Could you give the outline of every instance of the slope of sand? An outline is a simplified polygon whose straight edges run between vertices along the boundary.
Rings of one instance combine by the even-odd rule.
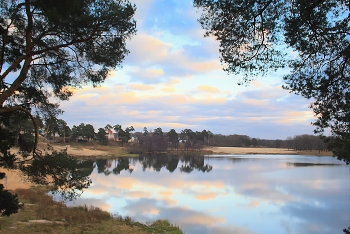
[[[79,148],[69,147],[67,151],[67,153],[72,155],[75,156],[102,156],[109,155],[108,151],[104,151],[98,150],[89,149],[83,148],[85,149]]]
[[[215,154],[298,154],[298,152],[293,150],[284,149],[278,148],[254,148],[234,147],[209,147],[205,149],[205,150],[214,152],[212,153]]]
[[[67,151],[68,154],[79,157],[80,156],[88,156],[86,157],[93,156],[106,156],[111,154],[107,151],[105,151],[89,148],[91,149],[86,148],[78,147],[80,148],[71,147],[69,144]],[[65,150],[66,148],[66,146],[62,145],[51,145],[52,148],[57,151]],[[45,143],[39,143],[39,149],[44,149],[47,147]]]
[[[204,150],[210,152],[214,154],[236,154],[234,155],[241,154],[267,154],[294,155],[299,155],[320,156],[331,156],[333,155],[331,151],[320,151],[316,150],[308,151],[298,151],[290,149],[276,148],[255,148],[233,147],[209,147]]]
[[[299,151],[277,148],[254,148],[232,147],[208,147],[203,150],[208,152],[212,152],[214,154],[219,154],[223,155],[228,154],[242,155],[247,154],[279,154],[284,155],[288,154],[293,155],[293,154],[314,155],[319,156],[318,151],[305,151],[297,152]],[[19,171],[8,170],[2,169],[1,171],[6,172],[6,178],[0,182],[5,186],[5,189],[12,190],[18,188],[30,188],[33,184],[25,181],[20,175]],[[77,157],[82,156],[106,156],[111,154],[107,151],[97,150],[92,149],[80,148],[68,147],[68,153],[72,155]],[[66,148],[63,146],[54,146],[54,149],[59,151]],[[332,155],[331,152],[321,152],[321,155]]]
[[[21,177],[21,175],[20,171],[16,170],[11,170],[1,169],[1,172],[3,172],[7,175],[6,176],[3,180],[0,180],[0,183],[3,184],[6,190],[14,190],[20,188],[26,189],[31,187],[33,184],[27,181],[25,181],[25,179]]]
[[[293,155],[313,155],[318,156],[322,155],[323,156],[327,155],[332,156],[332,153],[328,151],[323,151],[319,152],[315,150],[311,151],[296,151],[291,149],[279,148],[263,148],[255,147],[257,148],[234,147],[208,147],[203,149],[203,151],[211,152],[214,154],[223,154],[221,155],[228,154],[270,154]],[[96,149],[79,148],[69,147],[67,153],[77,157],[82,156],[107,156],[112,154],[108,150],[104,151]],[[60,150],[66,148],[61,146],[56,146],[55,149]]]

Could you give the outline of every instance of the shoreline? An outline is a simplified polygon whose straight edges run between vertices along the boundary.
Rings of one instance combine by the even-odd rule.
[[[204,147],[201,152],[206,156],[213,157],[225,157],[225,155],[296,155],[319,156],[332,156],[332,152],[328,151],[320,151],[320,155],[318,151],[297,151],[289,149],[273,148],[257,148],[235,147]],[[113,147],[104,150],[98,149],[90,149],[86,147],[68,147],[67,153],[75,157],[80,158],[98,158],[120,156],[137,156],[135,155],[128,155],[124,152],[120,150],[118,154]],[[29,188],[34,185],[21,176],[21,174],[16,171],[9,170],[3,169],[6,174],[6,180],[2,181],[6,189],[12,190],[16,188]],[[53,145],[54,150],[60,151],[65,149],[65,146],[61,145]],[[177,151],[180,152],[192,152],[190,151]]]
[[[199,151],[207,155],[230,155],[228,154],[237,155],[241,154],[246,155],[261,155],[265,154],[278,155],[300,155],[321,156],[332,156],[332,152],[328,151],[320,151],[315,150],[309,151],[297,151],[292,149],[276,148],[261,148],[239,147],[206,147]],[[113,148],[108,149],[104,150],[96,149],[81,148],[69,147],[67,153],[72,155],[75,157],[100,157],[123,156],[136,156],[135,154],[117,153],[113,152]],[[65,149],[59,145],[58,147],[53,147],[57,150]],[[190,151],[168,151],[171,152],[192,152]]]
[[[265,155],[269,154],[274,155],[299,155],[320,156],[333,156],[332,152],[328,151],[320,151],[320,152],[316,150],[306,151],[297,151],[292,149],[278,148],[265,148],[239,147],[207,147],[206,150],[212,151],[212,154],[223,155],[231,154],[234,155],[241,155],[239,154],[248,155],[261,155],[265,154]]]

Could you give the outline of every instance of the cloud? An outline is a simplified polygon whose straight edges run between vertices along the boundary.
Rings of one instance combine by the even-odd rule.
[[[313,132],[313,128],[310,124],[314,119],[312,112],[308,107],[309,101],[299,96],[291,94],[281,88],[282,76],[286,71],[279,71],[264,78],[258,78],[248,87],[238,87],[233,80],[240,76],[229,76],[223,71],[218,56],[218,43],[213,37],[203,38],[203,31],[197,21],[198,14],[190,2],[148,0],[144,2],[138,0],[136,3],[138,8],[137,17],[139,21],[139,33],[128,42],[127,46],[131,52],[127,57],[124,63],[124,67],[117,71],[112,71],[105,83],[101,87],[94,89],[90,87],[74,90],[74,94],[70,101],[61,103],[61,107],[65,111],[62,117],[70,126],[82,123],[91,123],[96,129],[110,123],[136,127],[136,131],[140,131],[145,127],[152,129],[160,127],[166,132],[172,128],[179,131],[185,128],[190,128],[197,132],[207,128],[214,133],[227,134],[244,134],[253,137],[273,139]]]
[[[129,72],[132,81],[140,81],[144,83],[160,83],[170,79],[173,77],[185,77],[191,74],[200,74],[211,71],[217,70],[221,70],[222,68],[216,56],[208,60],[208,54],[211,53],[203,54],[202,46],[191,46],[176,48],[171,44],[149,35],[142,34],[140,35],[136,35],[129,43],[131,53],[126,59],[125,63],[135,68]],[[197,48],[196,52],[188,48]]]
[[[172,196],[173,194],[174,193],[170,190],[167,190],[159,192],[159,196],[160,195],[165,198],[168,198]]]
[[[158,39],[152,36],[144,34],[139,34],[134,36],[132,40],[130,41],[129,46],[131,51],[125,61],[127,64],[131,64],[135,66],[139,66],[143,67],[148,66],[152,66],[155,64],[159,63],[167,57],[171,53],[172,47],[171,43],[165,43]]]
[[[163,87],[165,88],[161,88],[161,91],[168,93],[173,93],[177,90],[173,87]]]
[[[155,87],[151,85],[147,85],[138,83],[131,83],[133,84],[128,84],[128,89],[130,89],[134,91],[147,91],[154,90],[155,88]]]
[[[166,131],[172,128],[178,131],[185,128],[190,128],[196,131],[208,129],[215,133],[232,134],[245,134],[252,137],[267,138],[283,138],[299,134],[312,133],[313,128],[310,124],[314,118],[312,112],[307,107],[307,100],[291,94],[277,86],[271,87],[267,91],[260,89],[242,91],[230,98],[219,92],[217,87],[205,85],[197,86],[203,92],[214,96],[186,95],[181,90],[173,89],[172,84],[178,85],[179,81],[174,78],[158,89],[153,85],[134,83],[129,84],[122,89],[119,85],[104,87],[97,89],[86,89],[77,91],[70,101],[62,103],[64,111],[64,119],[71,125],[83,122],[92,124],[97,128],[116,121],[114,116],[118,116],[118,123],[124,126],[134,125],[137,131],[144,127],[154,128],[161,127]],[[121,92],[109,92],[115,89]]]
[[[205,193],[203,194],[198,194],[194,197],[197,199],[200,200],[206,200],[204,201],[214,199],[219,195],[216,193]]]
[[[161,69],[156,69],[146,68],[144,69],[138,68],[128,74],[132,77],[131,80],[138,81],[140,80],[144,82],[145,83],[159,83],[164,74],[164,71]]]
[[[220,93],[220,91],[217,87],[202,85],[204,86],[198,86],[197,89],[202,92],[213,93]]]
[[[144,198],[145,197],[149,197],[151,194],[147,192],[141,191],[128,191],[130,192],[125,192],[124,195],[126,197],[129,199],[131,198],[136,199]]]

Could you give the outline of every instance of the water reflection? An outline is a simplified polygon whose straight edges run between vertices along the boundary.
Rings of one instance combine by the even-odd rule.
[[[140,156],[137,158],[129,158],[121,157],[117,159],[97,159],[96,161],[97,173],[102,173],[108,175],[112,173],[116,175],[120,174],[120,172],[124,170],[128,171],[132,174],[133,169],[130,163],[136,163],[142,165],[142,170],[145,171],[148,169],[153,171],[160,172],[162,168],[164,168],[172,173],[178,168],[181,172],[190,173],[194,170],[205,172],[209,172],[213,169],[211,165],[205,163],[205,158],[202,156],[185,156],[169,155],[163,154],[165,155],[148,155]],[[178,167],[180,160],[182,165]]]
[[[211,158],[199,156],[191,156],[177,157],[173,155],[162,155],[152,156],[146,155],[136,158],[119,158],[115,160],[97,160],[91,176],[93,183],[80,199],[76,200],[73,205],[85,204],[97,206],[118,215],[129,216],[138,221],[145,222],[150,222],[156,219],[167,219],[171,222],[178,225],[187,233],[341,233],[342,229],[350,225],[350,199],[349,166],[331,157],[310,157],[287,155],[270,155],[264,156],[256,155],[234,156],[227,156],[223,158]]]
[[[298,167],[303,167],[318,166],[340,166],[343,164],[329,163],[304,163],[306,162],[302,163],[297,162],[295,163],[289,163],[288,161],[287,165],[289,166]]]
[[[106,175],[107,176],[111,174],[112,173],[115,175],[117,175],[121,173],[121,171],[125,170],[130,172],[131,174],[133,170],[132,167],[130,167],[129,159],[127,158],[121,157],[121,158],[110,160],[112,159],[106,160],[108,159],[97,159],[96,162],[97,169],[97,173],[102,173]],[[113,168],[113,169],[110,168],[114,167]]]

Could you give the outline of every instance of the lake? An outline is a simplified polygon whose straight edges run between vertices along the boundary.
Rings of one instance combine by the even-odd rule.
[[[91,177],[93,184],[79,198],[67,205],[79,205],[84,204],[96,206],[115,215],[128,216],[134,220],[145,223],[149,223],[157,219],[166,219],[180,227],[187,234],[196,233],[277,233],[281,234],[318,233],[343,233],[341,230],[350,226],[350,173],[348,165],[332,157],[324,157],[292,155],[228,155],[192,156],[180,157],[165,155],[143,156],[136,158],[121,158],[113,160],[96,160]]]

